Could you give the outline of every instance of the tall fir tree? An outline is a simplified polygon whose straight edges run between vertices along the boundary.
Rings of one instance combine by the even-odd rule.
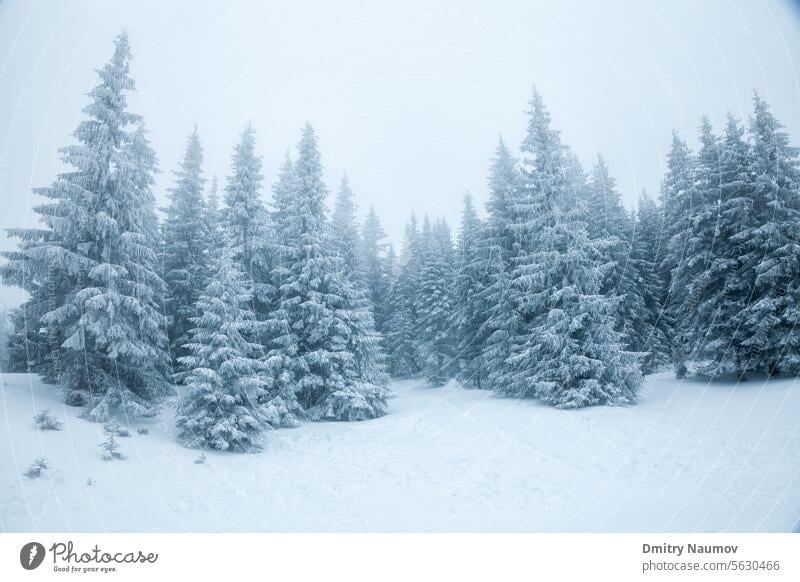
[[[179,360],[185,370],[180,375],[188,390],[179,403],[176,416],[176,423],[179,430],[178,440],[187,446],[194,448],[241,452],[255,452],[263,446],[263,432],[271,428],[261,406],[266,394],[263,373],[265,366],[260,358],[261,346],[250,341],[255,320],[249,286],[233,256],[231,248],[227,245],[212,259],[212,276],[196,304],[197,315],[191,318],[190,342],[185,345],[186,355]]]
[[[596,243],[590,239],[583,217],[582,200],[568,187],[565,168],[565,150],[556,131],[551,128],[549,115],[538,93],[534,91],[527,136],[523,142],[522,181],[512,203],[512,230],[518,250],[511,264],[511,300],[519,319],[516,336],[512,341],[505,374],[495,389],[503,395],[519,397],[536,397],[553,406],[569,408],[603,404],[625,404],[635,400],[642,380],[635,354],[624,350],[623,335],[615,330],[615,313],[620,299],[601,294],[602,279],[613,264],[604,261]]]
[[[62,149],[62,161],[73,170],[61,173],[52,186],[35,190],[48,201],[35,209],[45,228],[13,232],[23,240],[18,253],[10,255],[4,271],[17,284],[23,275],[32,293],[31,325],[46,330],[50,361],[44,365],[48,378],[60,381],[70,404],[89,404],[89,416],[101,421],[113,414],[152,415],[161,397],[171,390],[167,378],[169,370],[165,324],[158,305],[165,288],[157,273],[155,247],[158,242],[152,185],[156,158],[147,142],[141,119],[127,110],[127,94],[135,88],[129,73],[131,54],[126,33],[116,37],[114,56],[98,73],[100,81],[89,93],[90,101],[82,110],[87,117],[73,133],[78,143]]]
[[[635,322],[629,327],[633,333],[629,336],[629,349],[642,354],[641,359],[643,373],[653,373],[670,362],[671,354],[670,331],[663,316],[661,300],[663,294],[661,281],[658,271],[660,249],[659,248],[660,212],[655,202],[644,190],[639,199],[638,210],[632,237],[630,263],[636,274],[639,294],[642,300],[642,312],[635,314]]]
[[[546,295],[552,291],[548,289],[533,289],[530,284],[530,274],[541,267],[540,263],[548,250],[542,237],[545,230],[555,226],[557,200],[566,190],[563,163],[564,149],[558,132],[552,128],[550,115],[538,91],[534,88],[529,110],[527,131],[521,147],[519,184],[507,196],[508,219],[505,224],[511,240],[507,261],[509,283],[505,291],[515,316],[507,330],[507,353],[505,361],[495,366],[496,371],[492,388],[499,393],[520,396],[533,396],[531,377],[535,372],[534,362],[521,355],[532,342],[530,326],[546,306]]]
[[[750,230],[743,239],[746,262],[755,262],[755,255],[760,257],[754,267],[755,275],[753,296],[743,312],[742,323],[748,331],[747,336],[742,342],[743,347],[749,350],[748,369],[774,374],[795,374],[800,372],[800,262],[800,184],[798,149],[790,144],[789,137],[766,103],[756,94],[749,130],[752,154],[750,160],[753,183],[753,213],[757,228]]]
[[[417,315],[416,352],[422,367],[421,372],[430,383],[435,386],[442,385],[454,375],[456,366],[453,309],[453,253],[452,242],[449,228],[443,220],[439,220],[431,226],[426,216],[422,234],[424,259],[416,298],[417,306],[416,311]]]
[[[363,281],[363,273],[361,239],[356,216],[356,205],[348,177],[343,175],[335,201],[331,224],[333,232],[333,250],[340,256],[342,265],[345,270],[345,276],[361,285]]]
[[[184,156],[179,169],[175,173],[176,183],[169,193],[169,202],[163,227],[164,250],[163,259],[164,279],[168,289],[167,310],[171,350],[174,361],[186,354],[182,346],[188,342],[188,332],[191,327],[189,319],[195,315],[195,307],[207,275],[207,258],[210,228],[203,196],[204,180],[202,173],[203,152],[196,126],[188,139]]]
[[[743,380],[749,364],[749,350],[742,344],[749,334],[742,317],[753,293],[755,280],[755,268],[761,256],[756,253],[746,253],[744,250],[755,227],[753,179],[750,170],[750,149],[740,123],[729,114],[723,138],[719,144],[719,209],[713,253],[702,275],[702,286],[696,302],[694,319],[703,331],[695,336],[701,340],[692,347],[695,372],[707,376],[719,376],[733,374]]]
[[[681,378],[687,372],[679,363],[682,357],[680,341],[672,331],[681,317],[680,306],[686,282],[682,275],[690,231],[690,220],[693,210],[693,164],[692,155],[685,141],[673,132],[671,146],[667,156],[667,170],[662,183],[661,198],[662,223],[660,231],[664,249],[659,267],[659,275],[664,284],[662,301],[664,318],[670,330],[671,353],[677,365],[676,371]]]
[[[639,270],[635,268],[631,246],[631,233],[634,223],[623,205],[614,179],[610,174],[607,164],[602,156],[598,156],[587,191],[588,212],[585,214],[589,235],[593,239],[601,254],[601,262],[611,264],[601,285],[601,293],[609,296],[620,297],[616,313],[616,330],[622,332],[626,348],[633,351],[639,351],[643,345],[642,333],[646,328],[647,310],[642,296],[643,286]]]
[[[387,330],[385,341],[389,372],[392,376],[401,378],[412,377],[418,374],[422,368],[417,351],[418,306],[417,297],[423,263],[423,255],[420,235],[416,218],[413,213],[406,227],[405,239],[402,254],[405,260],[400,268],[400,272],[391,290],[389,304],[392,308],[387,314]]]
[[[280,224],[284,219],[282,212],[288,209],[291,197],[295,187],[294,183],[295,177],[295,167],[289,151],[287,149],[284,159],[279,170],[277,178],[272,188],[273,196],[273,212],[272,210],[273,223]]]
[[[373,207],[371,205],[362,227],[362,251],[363,273],[367,297],[372,305],[376,329],[380,334],[385,334],[387,330],[387,321],[391,311],[390,296],[394,278],[393,269],[393,259],[390,255],[390,246],[385,242],[386,234]]]
[[[246,278],[250,282],[253,301],[253,309],[259,322],[268,317],[275,297],[275,289],[270,283],[270,274],[272,266],[269,216],[261,196],[263,177],[261,172],[262,160],[255,152],[255,129],[248,123],[243,131],[239,142],[236,146],[232,162],[232,174],[228,177],[224,200],[223,221],[225,235],[232,245],[233,258],[240,266]]]
[[[484,235],[483,225],[474,207],[471,196],[467,194],[464,199],[457,249],[453,296],[453,330],[457,343],[457,377],[463,384],[481,387],[484,379],[482,355],[484,327],[487,307],[482,296],[487,286],[487,270],[481,242]]]
[[[609,264],[603,264],[602,255],[588,236],[585,224],[571,217],[579,211],[574,208],[555,219],[541,234],[542,250],[534,255],[538,260],[532,263],[519,282],[532,293],[534,311],[524,343],[516,345],[508,362],[511,380],[503,394],[520,397],[537,397],[547,404],[562,408],[575,408],[593,405],[615,405],[634,403],[642,380],[636,354],[625,350],[622,333],[615,331],[615,312],[620,298],[601,294],[601,283]]]
[[[621,201],[621,197],[616,187],[616,181],[611,175],[607,164],[602,155],[598,155],[587,190],[588,204],[587,223],[589,235],[596,239],[611,237],[616,237],[617,246],[623,247],[622,252],[624,254],[624,238],[628,234],[629,224],[629,218]],[[617,262],[619,258],[613,254],[609,254],[609,260]]]
[[[720,145],[708,119],[703,117],[699,132],[699,147],[692,166],[691,205],[684,237],[683,257],[673,274],[672,300],[676,315],[674,326],[674,358],[678,374],[686,373],[688,363],[697,359],[697,353],[706,341],[711,341],[708,326],[711,322],[705,319],[698,307],[708,290],[708,271],[723,241],[719,240],[720,164]]]
[[[489,187],[488,216],[484,233],[479,243],[479,255],[486,278],[486,286],[476,298],[485,306],[485,320],[480,329],[481,339],[481,358],[480,365],[481,375],[475,378],[476,385],[487,388],[500,386],[506,370],[506,360],[510,353],[511,340],[515,337],[518,322],[511,299],[511,260],[513,248],[513,238],[510,226],[511,216],[511,203],[520,185],[521,180],[516,161],[500,136],[490,168],[488,181]]]
[[[322,166],[315,133],[310,125],[306,125],[299,145],[291,195],[284,199],[286,207],[277,209],[282,219],[276,226],[284,248],[276,275],[280,282],[278,304],[268,323],[274,337],[266,362],[273,380],[271,393],[285,399],[294,396],[311,420],[360,420],[377,417],[385,413],[388,395],[383,368],[383,356],[366,299],[356,285],[345,277],[340,259],[331,248],[329,224],[326,219],[324,202],[327,191],[322,180]]]
[[[273,195],[272,224],[276,226],[270,238],[272,266],[269,276],[270,283],[276,291],[272,309],[265,322],[267,353],[264,360],[267,371],[267,393],[263,400],[263,410],[270,424],[276,428],[297,428],[307,415],[298,398],[293,368],[295,364],[293,358],[297,354],[293,336],[290,331],[289,313],[280,304],[282,286],[293,276],[290,266],[296,250],[291,230],[284,227],[292,217],[295,192],[297,186],[295,165],[288,149],[272,189]]]
[[[591,194],[590,183],[578,157],[567,145],[563,155],[563,163],[565,180],[564,187],[567,195],[582,203],[577,208],[581,210],[580,215],[576,217],[591,226],[594,217],[591,214]],[[613,183],[612,188],[616,185]]]

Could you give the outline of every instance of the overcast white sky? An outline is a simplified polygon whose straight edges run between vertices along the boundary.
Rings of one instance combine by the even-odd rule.
[[[217,173],[224,184],[233,143],[248,118],[255,124],[269,188],[287,147],[293,147],[306,119],[318,129],[329,188],[334,189],[343,171],[349,174],[362,211],[373,203],[392,239],[399,242],[409,211],[444,216],[456,227],[462,194],[468,190],[483,205],[488,162],[500,132],[515,148],[522,139],[531,86],[536,83],[550,108],[554,122],[588,168],[599,151],[607,157],[626,203],[632,204],[642,187],[656,195],[672,128],[693,140],[700,115],[707,114],[719,128],[727,111],[747,117],[753,88],[762,93],[800,146],[800,75],[800,10],[789,0],[753,0],[553,2],[527,1],[320,1],[212,2],[0,0],[0,228],[34,224],[32,187],[49,184],[60,169],[56,148],[69,143],[88,90],[97,82],[93,71],[110,57],[113,37],[126,27],[134,54],[133,73],[138,90],[131,107],[145,116],[161,166],[158,197],[162,200],[193,124],[197,122],[205,149],[207,176]],[[0,289],[0,301],[13,305],[22,297],[18,290]],[[2,234],[0,250],[11,244]]]

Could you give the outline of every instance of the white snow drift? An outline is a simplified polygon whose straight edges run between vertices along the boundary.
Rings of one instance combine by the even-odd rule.
[[[793,380],[754,380],[741,384],[677,381],[667,373],[647,377],[639,406],[562,411],[527,401],[501,399],[483,391],[466,390],[453,383],[437,389],[417,382],[398,382],[386,417],[359,423],[304,423],[299,429],[268,432],[264,452],[248,455],[208,452],[204,463],[194,463],[200,452],[175,445],[173,409],[168,407],[157,417],[129,425],[130,438],[117,438],[124,460],[104,461],[97,445],[104,437],[103,426],[78,418],[80,409],[64,406],[52,388],[27,375],[3,374],[0,407],[0,527],[5,531],[678,531],[790,531],[800,515],[800,429],[795,412],[800,408],[800,389]],[[62,430],[38,431],[32,416],[46,408],[64,423]],[[38,480],[22,476],[27,465],[45,455],[50,465]]]

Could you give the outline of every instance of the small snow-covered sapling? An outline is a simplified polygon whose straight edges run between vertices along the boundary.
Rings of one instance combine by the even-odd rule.
[[[109,434],[98,446],[103,450],[102,455],[104,460],[124,459],[124,457],[119,450],[119,446],[115,438],[114,434]]]
[[[25,472],[24,475],[27,477],[32,479],[41,477],[42,472],[49,469],[49,465],[45,457],[39,457],[33,461],[33,462]]]
[[[34,421],[37,427],[41,430],[61,430],[63,424],[58,419],[50,415],[48,409],[46,409],[41,411],[34,416]]]

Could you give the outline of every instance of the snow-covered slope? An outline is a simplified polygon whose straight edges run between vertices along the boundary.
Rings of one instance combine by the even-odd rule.
[[[414,382],[399,382],[387,417],[362,423],[310,423],[296,429],[270,432],[265,452],[253,455],[207,453],[206,463],[193,463],[199,453],[176,445],[170,408],[155,419],[132,424],[132,437],[119,439],[126,461],[102,461],[97,443],[102,439],[102,427],[78,418],[79,409],[62,406],[51,388],[26,375],[3,374],[0,414],[0,528],[6,531],[511,531],[790,531],[800,515],[800,386],[790,380],[755,380],[739,385],[673,380],[669,373],[648,377],[639,406],[560,411],[528,402],[501,399],[452,384],[436,389]],[[65,423],[62,432],[37,431],[32,420],[34,413],[46,407]],[[44,478],[32,480],[22,476],[30,461],[45,454],[52,468]],[[135,428],[148,427],[148,435],[136,434]]]

